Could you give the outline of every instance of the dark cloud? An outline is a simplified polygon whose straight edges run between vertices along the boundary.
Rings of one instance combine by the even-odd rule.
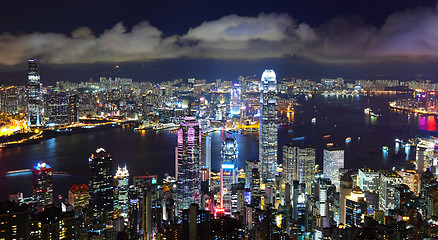
[[[6,33],[0,34],[0,64],[13,65],[24,62],[28,58],[37,56],[46,63],[57,64],[66,64],[108,62],[129,62],[160,59],[171,59],[184,57],[193,58],[236,59],[247,59],[252,60],[268,58],[280,58],[286,56],[300,56],[314,61],[325,62],[368,62],[386,60],[426,61],[430,59],[438,59],[438,11],[436,7],[410,9],[390,15],[381,27],[377,28],[359,19],[348,17],[337,17],[317,27],[312,27],[308,24],[299,22],[287,14],[261,14],[256,17],[229,15],[213,21],[207,21],[198,26],[189,29],[185,34],[165,36],[161,30],[144,21],[129,29],[120,23],[98,35],[87,27],[82,27],[75,30],[69,35],[54,33],[35,33],[20,35]]]

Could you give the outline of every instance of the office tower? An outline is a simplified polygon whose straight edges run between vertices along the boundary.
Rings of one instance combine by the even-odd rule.
[[[245,192],[244,183],[236,183],[232,185],[232,215],[237,218],[240,216],[243,219],[245,211]]]
[[[346,208],[346,197],[350,195],[352,191],[353,187],[353,181],[349,172],[347,172],[341,177],[340,186],[340,197],[339,201],[340,213],[340,220],[339,224],[341,224],[345,225],[346,223],[346,218],[345,220],[346,212],[345,214]]]
[[[296,201],[298,203],[294,204],[296,205],[297,218],[296,218],[298,230],[298,234],[299,236],[303,236],[305,232],[306,232],[308,219],[307,212],[306,196],[304,193],[300,193]]]
[[[99,148],[93,153],[89,159],[89,216],[90,220],[93,225],[92,229],[98,231],[102,229],[113,222],[114,216],[114,200],[113,177],[113,164],[112,157],[104,148]]]
[[[223,163],[230,163],[237,164],[238,154],[238,148],[237,141],[234,139],[236,138],[226,137],[222,144],[221,156],[222,162]]]
[[[397,172],[402,178],[403,184],[407,185],[408,186],[410,191],[412,191],[417,197],[419,194],[419,179],[420,175],[418,174],[413,170],[405,170],[403,171],[397,171]]]
[[[338,190],[339,188],[339,169],[344,168],[344,150],[331,148],[329,149],[324,149],[323,154],[323,173],[325,177],[330,178],[331,181],[333,185],[335,185]]]
[[[379,184],[379,172],[375,171],[374,169],[366,168],[360,168],[358,171],[358,186],[365,192],[378,192]]]
[[[67,93],[53,92],[44,95],[44,114],[45,124],[49,126],[60,125],[69,123],[69,111],[68,97]]]
[[[346,197],[346,208],[345,215],[346,213],[345,220],[345,226],[348,227],[352,227],[362,225],[363,221],[362,220],[364,215],[366,215],[367,211],[367,207],[366,203],[365,194],[363,190],[358,186],[355,186],[350,195]]]
[[[232,117],[233,116],[240,117],[241,109],[241,89],[239,84],[234,84],[232,89],[231,92],[231,93],[230,112]]]
[[[434,157],[434,150],[435,146],[434,142],[426,141],[423,140],[418,143],[416,149],[416,168],[417,172],[419,175],[423,174],[426,169],[430,169],[430,167],[434,165],[433,159]]]
[[[246,160],[245,165],[245,188],[250,188],[250,185],[252,181],[252,170],[255,168],[260,170],[261,168],[261,163],[258,159],[254,159],[252,160]]]
[[[306,183],[306,194],[311,194],[311,185],[315,177],[315,148],[303,146],[285,145],[283,147],[283,181],[286,183],[292,183],[293,180],[297,180],[301,183]]]
[[[38,59],[29,59],[28,62],[28,110],[27,108],[28,124],[30,126],[40,126],[42,122],[41,115],[42,110],[41,103],[41,88],[39,70],[39,63]]]
[[[200,194],[200,149],[201,135],[200,128],[194,116],[186,116],[180,125],[178,132],[176,154],[176,166],[177,190],[178,194],[177,198],[177,202],[179,217],[183,209],[189,208],[190,204],[199,202]]]
[[[399,206],[399,202],[396,202],[394,195],[394,188],[399,185],[403,183],[402,177],[397,173],[393,171],[381,171],[380,174],[379,197],[379,209],[385,212],[386,214],[389,210],[393,209],[397,209]]]
[[[72,205],[74,207],[87,207],[89,203],[89,189],[87,185],[85,184],[82,184],[78,185],[74,185],[69,189],[68,196],[68,203]]]
[[[68,122],[69,124],[76,123],[79,121],[79,117],[78,112],[79,106],[78,95],[74,94],[76,95],[70,95],[68,98]]]
[[[200,210],[197,204],[190,204],[189,209],[185,209],[182,213],[182,229],[183,235],[182,239],[199,240],[210,239],[210,212],[205,210]]]
[[[201,167],[200,171],[201,183],[201,191],[202,195],[207,194],[208,194],[210,190],[209,191],[210,181],[210,172],[208,168],[206,167]],[[204,209],[202,205],[201,204],[201,208]]]
[[[137,236],[137,232],[139,229],[140,215],[140,211],[139,213],[140,205],[139,207],[140,202],[139,199],[140,199],[138,191],[137,191],[133,185],[132,184],[129,188],[128,195],[129,199],[128,206],[128,217],[129,219],[127,228],[128,228],[127,232],[129,233],[130,238],[135,238],[133,237]]]
[[[257,208],[260,206],[261,200],[261,178],[260,173],[258,168],[253,168],[251,174],[252,175],[251,178],[250,188],[251,192],[251,200],[250,204],[254,207]]]
[[[211,137],[204,133],[202,133],[201,138],[201,157],[200,155],[201,161],[201,167],[207,167],[210,173],[211,171]]]
[[[53,185],[52,181],[53,171],[49,165],[44,162],[40,162],[35,166],[33,168],[33,196],[38,206],[38,211],[40,211],[48,205],[53,203]]]
[[[318,210],[317,215],[319,215],[319,221],[317,222],[317,226],[323,228],[329,226],[328,218],[329,214],[328,215],[329,209],[328,205],[329,201],[329,187],[331,183],[330,179],[326,178],[318,178],[315,187],[314,191],[315,191],[314,197],[316,201],[316,206]]]
[[[232,185],[237,182],[237,172],[236,167],[238,156],[238,149],[236,140],[234,138],[226,137],[222,144],[222,149],[221,154],[222,162],[220,175],[221,177],[221,208],[224,209],[224,213],[227,215],[231,214],[232,208]]]
[[[129,173],[127,169],[126,164],[125,167],[121,168],[119,166],[114,178],[115,180],[115,188],[116,204],[115,209],[117,212],[118,217],[119,217],[123,218],[127,225],[128,221],[128,199],[129,177]]]
[[[232,191],[232,186],[236,181],[236,177],[235,164],[231,163],[223,163],[221,166],[220,176],[221,184],[221,189],[220,196],[221,194],[220,205],[223,210],[224,208],[224,213],[228,215],[231,214],[232,201],[231,197]]]
[[[259,158],[262,164],[261,175],[263,181],[273,181],[276,174],[278,135],[277,105],[277,97],[276,86],[277,84],[275,72],[272,70],[265,70],[262,76],[260,86],[260,113],[259,146]]]

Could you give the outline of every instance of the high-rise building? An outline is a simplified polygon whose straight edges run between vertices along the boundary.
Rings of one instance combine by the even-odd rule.
[[[234,84],[234,85],[231,91],[231,95],[230,110],[231,115],[239,117],[241,112],[241,88],[239,84]]]
[[[222,144],[222,148],[221,155],[222,163],[230,163],[237,164],[238,154],[238,148],[237,141],[234,139],[236,138],[226,137]]]
[[[121,168],[118,165],[118,169],[114,177],[116,185],[115,188],[116,204],[115,209],[117,212],[118,217],[119,217],[123,218],[127,226],[128,222],[128,200],[129,178],[129,173],[125,164],[125,167]]]
[[[178,132],[176,152],[176,166],[177,188],[178,195],[177,198],[177,202],[179,217],[183,209],[188,209],[191,203],[199,203],[200,193],[200,152],[201,134],[200,129],[195,117],[191,116],[186,116],[180,125]]]
[[[381,171],[380,174],[379,197],[379,209],[387,213],[387,211],[392,209],[396,209],[400,206],[398,202],[396,202],[395,195],[394,191],[395,192],[394,188],[403,183],[403,179],[402,178],[397,172],[391,171]]]
[[[346,214],[346,197],[351,195],[351,194],[353,187],[353,180],[350,173],[346,172],[341,178],[340,183],[340,196],[339,200],[340,214],[340,218],[339,216],[340,221],[337,223],[345,225],[346,223],[346,218],[345,220]]]
[[[52,181],[53,171],[49,165],[44,162],[40,162],[35,166],[33,168],[33,196],[38,206],[38,211],[40,211],[46,206],[53,203],[53,185]]]
[[[379,174],[380,173],[375,170],[368,168],[360,168],[358,171],[358,186],[365,192],[378,192],[379,186]]]
[[[68,202],[74,207],[87,207],[89,203],[89,189],[87,185],[85,184],[81,184],[79,185],[74,185],[69,189],[68,198]]]
[[[38,59],[29,59],[28,62],[28,110],[27,108],[28,124],[30,126],[40,126],[42,122],[41,115],[42,110],[41,93],[41,88],[39,70],[39,63]]]
[[[79,121],[79,117],[78,112],[79,106],[78,95],[70,95],[68,98],[68,123],[76,123]]]
[[[259,158],[262,164],[261,175],[263,181],[273,181],[275,177],[276,173],[278,138],[277,102],[277,95],[276,86],[277,84],[275,71],[266,69],[262,75],[260,86],[260,113],[259,146]]]
[[[221,189],[220,196],[221,194],[220,204],[221,208],[223,209],[225,214],[231,214],[232,208],[232,186],[236,181],[236,168],[234,163],[223,163],[221,166],[220,175],[221,185]]]
[[[113,222],[114,216],[114,199],[113,176],[113,162],[112,157],[104,148],[99,148],[93,153],[89,159],[89,217],[93,225],[92,230],[98,233],[107,225],[109,225]]]
[[[221,154],[222,162],[220,175],[221,183],[221,207],[226,215],[231,214],[232,206],[232,184],[236,183],[237,177],[237,172],[236,167],[238,156],[238,149],[237,142],[234,138],[226,137],[222,144],[222,149]]]
[[[285,183],[292,183],[293,180],[297,180],[301,183],[306,183],[306,194],[310,194],[311,190],[311,185],[315,177],[315,155],[316,153],[315,148],[303,146],[296,146],[289,144],[291,145],[283,145],[283,179]]]
[[[337,189],[339,189],[340,179],[339,173],[339,169],[344,168],[344,150],[340,149],[335,149],[332,148],[328,149],[324,149],[323,154],[323,173],[325,177],[330,178],[331,181],[333,185],[335,185]]]
[[[364,191],[358,186],[354,187],[350,195],[346,197],[345,202],[346,200],[345,221],[345,226],[351,227],[356,226],[362,225],[363,221],[363,217],[367,212],[366,208],[367,210],[365,195]]]
[[[204,133],[201,136],[201,157],[200,155],[201,161],[201,167],[207,167],[210,173],[211,171],[211,137]]]
[[[252,171],[255,167],[259,172],[261,169],[261,163],[258,159],[254,159],[252,160],[246,160],[245,165],[245,188],[250,188],[250,187],[252,180]]]
[[[68,97],[67,93],[56,92],[52,92],[44,95],[44,114],[45,124],[49,126],[56,125],[67,124],[69,121],[69,111]]]

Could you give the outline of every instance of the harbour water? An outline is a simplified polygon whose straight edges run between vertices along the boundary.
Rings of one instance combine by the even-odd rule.
[[[303,96],[299,98],[301,106],[296,109],[295,113],[282,113],[291,119],[293,124],[289,126],[281,126],[279,130],[279,146],[278,157],[280,164],[282,159],[281,146],[293,142],[297,144],[314,145],[317,150],[316,162],[322,167],[322,149],[330,142],[345,149],[345,167],[355,169],[366,166],[378,169],[387,168],[405,163],[407,157],[411,159],[415,156],[412,149],[406,158],[404,154],[405,149],[395,145],[394,139],[404,139],[423,134],[434,134],[438,129],[436,117],[432,116],[415,115],[404,112],[392,110],[388,107],[388,102],[399,96],[392,95],[369,97],[365,96],[333,97],[315,96],[306,100]],[[95,149],[102,147],[112,154],[115,168],[126,163],[131,176],[142,175],[149,173],[157,174],[160,179],[165,173],[174,174],[176,137],[176,133],[165,130],[161,131],[135,131],[131,127],[108,129],[78,134],[67,135],[45,140],[36,144],[0,149],[0,200],[5,199],[10,192],[23,192],[25,196],[32,196],[32,173],[8,175],[6,171],[32,168],[38,161],[45,161],[56,171],[69,173],[54,176],[54,196],[67,197],[69,187],[74,184],[88,183],[88,158]],[[258,158],[258,132],[240,134],[233,134],[239,144],[239,168],[243,168],[245,160]],[[213,171],[219,171],[221,142],[227,133],[218,131],[212,133],[212,165]],[[364,109],[368,107],[379,113],[381,117],[373,117],[364,113]],[[381,146],[388,146],[389,150],[385,154]],[[351,137],[351,142],[346,143],[346,137]]]

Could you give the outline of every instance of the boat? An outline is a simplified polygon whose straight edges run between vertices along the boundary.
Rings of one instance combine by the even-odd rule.
[[[365,108],[364,111],[365,114],[370,114],[371,110],[370,108]]]
[[[347,143],[351,142],[351,137],[347,137],[345,140],[346,144]]]
[[[388,151],[389,148],[386,146],[384,146],[383,145],[382,150],[387,151]]]
[[[312,118],[311,122],[314,123],[316,123],[316,117]]]
[[[379,117],[382,115],[374,112],[371,112],[370,115],[374,117]]]
[[[334,145],[334,143],[330,143],[332,142],[326,144],[328,148],[329,147],[330,147]]]
[[[291,129],[287,131],[289,132],[287,133],[292,133],[294,131]]]
[[[305,137],[297,137],[292,139],[294,140],[292,141],[300,141],[305,139]]]
[[[330,138],[331,136],[329,133],[328,135],[324,135],[323,138]]]

